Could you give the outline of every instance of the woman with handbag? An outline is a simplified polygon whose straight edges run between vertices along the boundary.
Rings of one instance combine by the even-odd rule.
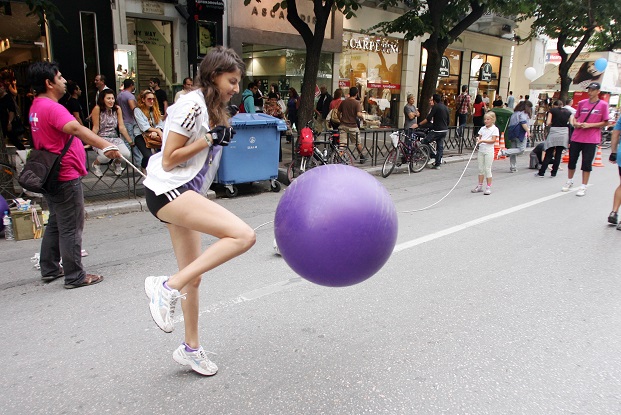
[[[257,240],[253,229],[219,204],[206,198],[200,193],[201,189],[210,185],[213,175],[218,168],[223,146],[227,146],[235,132],[229,125],[230,116],[226,106],[232,97],[239,92],[239,83],[242,79],[245,68],[243,61],[232,49],[216,46],[205,57],[200,64],[196,81],[199,88],[187,94],[177,103],[168,109],[164,132],[162,151],[151,156],[147,169],[148,175],[144,182],[147,206],[150,212],[168,228],[179,271],[170,276],[150,276],[145,279],[145,292],[150,300],[150,310],[153,320],[162,331],[169,333],[174,330],[173,317],[177,300],[182,298],[183,322],[185,329],[184,341],[173,353],[173,360],[182,365],[189,366],[198,373],[207,376],[214,375],[218,369],[201,346],[199,335],[199,290],[202,279],[210,276],[212,270],[251,248]],[[215,236],[216,240],[203,252],[201,244],[204,234]]]
[[[105,88],[99,95],[98,101],[92,112],[93,132],[119,148],[120,153],[127,159],[131,159],[131,153],[128,147],[119,136],[119,132],[131,147],[133,141],[130,137],[123,121],[122,112],[121,108],[117,105],[114,91]],[[94,148],[97,156],[92,165],[92,171],[98,178],[103,176],[100,166],[101,163],[108,163],[112,160],[107,158],[101,149]],[[117,159],[114,162],[114,174],[120,176],[123,171],[121,160]]]
[[[162,144],[164,121],[155,96],[151,90],[144,90],[140,95],[137,106],[134,110],[134,115],[136,122],[134,129],[134,133],[136,146],[139,149],[143,156],[141,163],[142,169],[146,169],[150,156],[155,153],[160,151]]]

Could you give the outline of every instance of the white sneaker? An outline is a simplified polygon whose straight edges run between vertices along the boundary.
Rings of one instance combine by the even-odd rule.
[[[103,175],[103,174],[100,168],[100,165],[93,163],[92,166],[92,171],[94,175],[98,177],[102,177]]]
[[[562,192],[568,192],[571,188],[573,185],[573,181],[569,180],[568,180],[564,186],[561,188]]]
[[[587,188],[585,187],[587,186],[581,186],[577,192],[576,191],[576,196],[583,197],[581,196],[585,196]]]
[[[172,320],[177,300],[181,297],[185,299],[185,295],[174,289],[170,290],[166,289],[162,284],[170,278],[166,276],[155,277],[151,276],[145,279],[145,292],[150,301],[149,306],[152,318],[159,328],[165,332],[169,333],[174,330],[173,322]]]
[[[491,195],[492,191],[491,193],[491,187],[489,186],[487,186],[484,192],[484,195]]]
[[[207,376],[211,376],[216,374],[218,370],[218,366],[207,357],[207,353],[201,346],[196,352],[187,352],[185,348],[185,344],[181,344],[173,353],[173,359],[178,363],[185,366],[191,366],[192,369],[198,373]]]
[[[483,192],[481,191],[483,191],[482,186],[483,185],[478,185],[470,191],[473,193]]]
[[[120,162],[119,163],[115,163],[114,172],[115,175],[120,176],[121,176],[124,170]]]

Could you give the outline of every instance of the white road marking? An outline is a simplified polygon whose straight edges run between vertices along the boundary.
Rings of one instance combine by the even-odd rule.
[[[570,192],[559,192],[552,195],[548,196],[518,205],[512,207],[498,212],[475,219],[465,223],[430,234],[405,242],[396,245],[392,253],[396,253],[439,238],[455,233],[480,224],[530,207],[565,195],[579,189],[575,188],[570,190]]]

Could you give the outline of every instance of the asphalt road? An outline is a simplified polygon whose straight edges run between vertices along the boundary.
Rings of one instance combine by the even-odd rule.
[[[394,254],[378,274],[357,286],[337,289],[317,286],[300,279],[272,249],[273,229],[270,223],[257,230],[258,242],[252,250],[204,277],[200,321],[203,345],[221,369],[217,375],[206,379],[173,362],[171,354],[183,339],[182,314],[178,313],[175,333],[165,334],[152,323],[143,289],[145,276],[171,274],[177,269],[167,232],[149,213],[133,213],[87,220],[83,246],[91,254],[83,259],[89,272],[105,274],[106,280],[97,286],[65,291],[60,280],[43,285],[29,260],[39,248],[39,241],[0,242],[0,304],[7,317],[0,343],[0,414],[404,414],[621,414],[621,283],[618,254],[621,232],[606,224],[614,188],[620,183],[616,166],[595,169],[586,197],[560,192],[566,170],[556,178],[535,179],[524,155],[517,174],[508,173],[508,160],[495,161],[493,195],[470,194],[476,182],[475,160],[453,192],[435,207],[412,213],[439,200],[454,186],[466,163],[443,165],[441,170],[409,175],[403,169],[380,181],[389,191],[399,212],[399,235]],[[282,193],[269,192],[218,201],[255,227],[271,221]]]

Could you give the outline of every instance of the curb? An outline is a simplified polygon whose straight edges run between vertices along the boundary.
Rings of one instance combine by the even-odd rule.
[[[148,211],[145,198],[135,198],[137,199],[125,200],[116,202],[96,204],[96,203],[85,206],[85,217],[87,220],[106,216],[110,216],[120,214]],[[206,197],[211,200],[216,200],[216,194],[213,190],[208,190]]]

